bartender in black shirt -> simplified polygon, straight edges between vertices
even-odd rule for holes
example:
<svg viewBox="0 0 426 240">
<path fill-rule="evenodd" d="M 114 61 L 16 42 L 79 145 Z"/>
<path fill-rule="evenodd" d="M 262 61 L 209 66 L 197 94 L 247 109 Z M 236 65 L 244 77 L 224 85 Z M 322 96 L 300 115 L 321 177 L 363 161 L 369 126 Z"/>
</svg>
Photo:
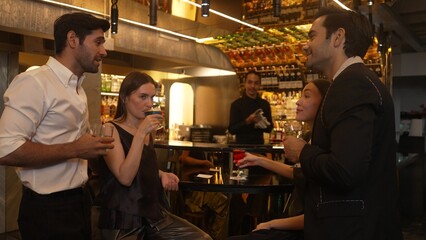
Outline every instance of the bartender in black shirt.
<svg viewBox="0 0 426 240">
<path fill-rule="evenodd" d="M 236 134 L 236 144 L 264 144 L 263 132 L 270 133 L 273 127 L 272 123 L 271 110 L 269 103 L 260 97 L 258 93 L 261 83 L 261 77 L 259 73 L 255 71 L 249 71 L 245 77 L 244 84 L 245 90 L 242 96 L 234 101 L 231 105 L 229 126 L 228 129 L 231 134 Z M 249 216 L 261 216 L 263 212 L 264 208 L 267 204 L 267 196 L 262 194 L 258 195 L 251 195 L 244 194 L 240 195 L 234 195 L 231 197 L 229 236 L 247 234 L 253 226 L 249 226 L 248 222 Z M 258 172 L 259 167 L 250 167 L 250 173 Z"/>
<path fill-rule="evenodd" d="M 245 90 L 242 96 L 234 101 L 231 105 L 229 126 L 228 129 L 230 133 L 236 135 L 236 142 L 239 144 L 264 144 L 263 133 L 270 133 L 273 128 L 272 121 L 270 104 L 259 96 L 258 93 L 261 83 L 261 78 L 259 73 L 255 71 L 250 71 L 246 74 L 244 84 Z"/>
</svg>

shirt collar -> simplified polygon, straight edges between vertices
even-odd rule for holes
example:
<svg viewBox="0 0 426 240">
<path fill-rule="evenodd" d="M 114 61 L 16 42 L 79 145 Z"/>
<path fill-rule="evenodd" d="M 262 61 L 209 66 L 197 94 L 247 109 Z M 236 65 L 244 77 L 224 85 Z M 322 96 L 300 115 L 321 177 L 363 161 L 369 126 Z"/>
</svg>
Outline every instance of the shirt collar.
<svg viewBox="0 0 426 240">
<path fill-rule="evenodd" d="M 357 56 L 353 57 L 351 57 L 346 60 L 341 66 L 335 74 L 333 78 L 333 80 L 344 70 L 349 66 L 356 63 L 364 63 L 361 57 Z"/>
<path fill-rule="evenodd" d="M 243 97 L 244 98 L 248 99 L 253 100 L 253 101 L 258 99 L 259 98 L 259 94 L 256 95 L 256 98 L 252 98 L 247 95 L 248 94 L 244 92 Z"/>
<path fill-rule="evenodd" d="M 74 80 L 76 81 L 79 87 L 80 87 L 83 82 L 85 78 L 85 75 L 83 75 L 79 78 L 74 74 L 70 70 L 57 60 L 53 57 L 49 57 L 48 62 L 46 63 L 58 77 L 60 81 L 65 87 L 69 86 L 71 81 Z"/>
</svg>

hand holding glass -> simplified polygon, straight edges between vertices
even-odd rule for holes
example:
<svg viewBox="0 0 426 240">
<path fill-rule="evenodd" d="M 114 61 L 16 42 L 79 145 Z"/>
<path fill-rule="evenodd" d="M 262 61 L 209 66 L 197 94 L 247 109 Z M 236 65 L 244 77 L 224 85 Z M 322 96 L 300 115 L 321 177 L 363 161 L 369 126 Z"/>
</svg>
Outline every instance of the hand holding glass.
<svg viewBox="0 0 426 240">
<path fill-rule="evenodd" d="M 235 164 L 239 164 L 237 163 L 244 158 L 245 158 L 245 150 L 239 149 L 234 149 L 233 152 L 233 161 Z M 238 167 L 237 169 L 232 171 L 233 176 L 239 179 L 240 178 L 247 178 L 248 174 L 248 169 L 246 168 L 240 168 Z"/>
<path fill-rule="evenodd" d="M 92 133 L 94 136 L 107 137 L 111 137 L 113 136 L 113 132 L 114 130 L 113 126 L 108 125 L 96 124 L 93 126 L 92 127 Z"/>
<path fill-rule="evenodd" d="M 245 151 L 243 150 L 238 149 L 234 149 L 233 152 L 233 159 L 234 163 L 239 163 L 237 162 L 245 157 Z"/>
<path fill-rule="evenodd" d="M 158 130 L 164 127 L 164 123 L 163 122 L 164 120 L 161 109 L 159 108 L 153 108 L 149 110 L 150 111 L 145 112 L 145 116 L 148 116 L 154 114 L 158 114 L 162 116 L 161 121 L 161 122 L 157 128 L 156 130 Z"/>
</svg>

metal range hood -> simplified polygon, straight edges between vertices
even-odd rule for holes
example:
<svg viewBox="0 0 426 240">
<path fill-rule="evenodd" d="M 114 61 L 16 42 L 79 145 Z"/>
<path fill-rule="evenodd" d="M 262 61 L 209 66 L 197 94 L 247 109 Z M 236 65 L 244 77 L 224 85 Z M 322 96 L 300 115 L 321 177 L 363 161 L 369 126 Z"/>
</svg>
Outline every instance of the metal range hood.
<svg viewBox="0 0 426 240">
<path fill-rule="evenodd" d="M 194 41 L 169 35 L 120 21 L 118 33 L 107 40 L 113 42 L 109 52 L 109 56 L 105 59 L 105 63 L 148 70 L 153 70 L 173 73 L 192 72 L 201 72 L 203 68 L 233 71 L 233 68 L 227 56 L 218 49 L 214 47 L 198 43 Z M 0 31 L 9 32 L 40 39 L 53 40 L 53 20 L 67 12 L 75 12 L 75 9 L 41 1 L 15 0 L 13 4 L 3 10 L 0 20 Z M 231 31 L 209 27 L 200 23 L 176 17 L 162 12 L 158 12 L 158 27 L 167 26 L 174 29 L 185 29 L 185 34 L 206 35 L 211 34 L 222 35 Z M 143 21 L 148 18 L 149 9 L 133 1 L 126 1 L 120 10 L 120 17 L 127 18 L 137 14 L 136 21 Z M 34 49 L 40 54 L 52 55 L 52 50 L 46 49 L 46 41 L 26 41 L 27 47 L 23 43 L 10 43 L 9 45 L 22 44 L 16 48 L 22 51 Z M 103 12 L 105 8 L 105 1 L 91 1 L 90 3 L 78 4 L 86 7 L 95 12 Z"/>
</svg>

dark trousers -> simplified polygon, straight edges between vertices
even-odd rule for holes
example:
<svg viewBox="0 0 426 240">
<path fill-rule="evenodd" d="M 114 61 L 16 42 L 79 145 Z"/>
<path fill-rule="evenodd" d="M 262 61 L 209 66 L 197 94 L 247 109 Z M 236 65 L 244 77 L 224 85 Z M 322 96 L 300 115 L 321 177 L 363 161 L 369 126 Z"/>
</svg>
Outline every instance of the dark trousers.
<svg viewBox="0 0 426 240">
<path fill-rule="evenodd" d="M 186 220 L 168 212 L 164 211 L 164 218 L 157 222 L 152 223 L 148 223 L 144 226 L 140 228 L 128 230 L 121 230 L 101 229 L 102 235 L 102 240 L 172 240 L 213 240 L 210 236 L 197 227 Z"/>
<path fill-rule="evenodd" d="M 20 233 L 23 240 L 77 240 L 90 240 L 90 205 L 88 195 L 84 189 L 80 188 L 58 192 L 50 194 L 39 194 L 33 191 L 28 188 L 24 187 L 19 213 L 18 222 Z"/>
<path fill-rule="evenodd" d="M 246 235 L 234 236 L 233 236 L 227 239 L 229 240 L 281 240 L 302 240 L 303 238 L 303 231 L 290 231 L 280 230 L 270 229 L 268 230 L 260 230 L 252 232 Z"/>
</svg>

